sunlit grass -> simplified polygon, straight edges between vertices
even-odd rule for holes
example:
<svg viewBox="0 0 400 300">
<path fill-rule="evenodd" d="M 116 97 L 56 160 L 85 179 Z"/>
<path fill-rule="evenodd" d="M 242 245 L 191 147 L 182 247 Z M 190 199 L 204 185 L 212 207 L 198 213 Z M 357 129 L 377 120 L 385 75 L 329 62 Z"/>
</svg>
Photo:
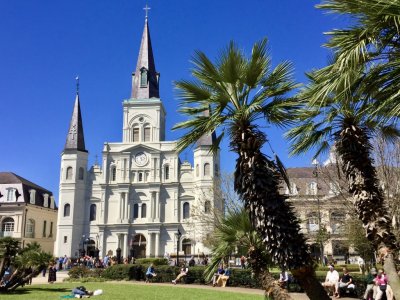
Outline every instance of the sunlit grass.
<svg viewBox="0 0 400 300">
<path fill-rule="evenodd" d="M 93 282 L 89 283 L 59 283 L 52 285 L 35 285 L 18 288 L 13 294 L 4 294 L 0 295 L 0 299 L 15 299 L 22 300 L 27 299 L 31 300 L 38 299 L 42 300 L 51 299 L 58 299 L 62 296 L 71 294 L 71 289 L 82 284 L 89 290 L 103 289 L 103 295 L 91 297 L 100 300 L 138 299 L 151 299 L 158 300 L 162 299 L 181 300 L 225 300 L 236 300 L 265 299 L 262 295 L 249 294 L 229 292 L 221 288 L 215 288 L 215 290 L 196 288 L 188 288 L 180 286 L 168 285 L 153 283 L 145 285 L 141 284 L 106 282 Z"/>
</svg>

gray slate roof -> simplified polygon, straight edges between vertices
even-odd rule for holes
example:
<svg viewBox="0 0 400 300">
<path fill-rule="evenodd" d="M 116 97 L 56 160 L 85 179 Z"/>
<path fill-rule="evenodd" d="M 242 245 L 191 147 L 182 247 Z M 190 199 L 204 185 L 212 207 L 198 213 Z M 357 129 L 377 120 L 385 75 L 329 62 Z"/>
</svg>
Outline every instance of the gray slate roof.
<svg viewBox="0 0 400 300">
<path fill-rule="evenodd" d="M 69 128 L 65 145 L 64 150 L 76 150 L 86 152 L 84 139 L 83 126 L 80 107 L 79 94 L 77 93 L 74 106 Z"/>
</svg>

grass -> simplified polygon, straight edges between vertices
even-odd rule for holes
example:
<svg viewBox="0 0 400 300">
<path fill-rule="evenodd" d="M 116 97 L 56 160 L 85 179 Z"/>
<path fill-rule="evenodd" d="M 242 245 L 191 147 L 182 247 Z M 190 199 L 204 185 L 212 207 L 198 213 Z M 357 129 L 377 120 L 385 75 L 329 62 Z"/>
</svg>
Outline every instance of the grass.
<svg viewBox="0 0 400 300">
<path fill-rule="evenodd" d="M 210 289 L 192 288 L 186 288 L 181 286 L 163 285 L 154 283 L 149 285 L 126 283 L 104 282 L 92 283 L 62 283 L 51 285 L 38 285 L 26 286 L 22 288 L 18 288 L 14 293 L 8 294 L 2 294 L 0 298 L 3 300 L 9 299 L 28 300 L 37 300 L 57 299 L 61 300 L 60 296 L 67 295 L 71 293 L 72 288 L 80 285 L 84 285 L 89 290 L 103 289 L 103 295 L 92 297 L 98 300 L 122 300 L 126 299 L 173 300 L 201 300 L 205 299 L 210 300 L 250 300 L 265 299 L 262 295 L 238 293 L 224 291 L 223 288 Z"/>
</svg>

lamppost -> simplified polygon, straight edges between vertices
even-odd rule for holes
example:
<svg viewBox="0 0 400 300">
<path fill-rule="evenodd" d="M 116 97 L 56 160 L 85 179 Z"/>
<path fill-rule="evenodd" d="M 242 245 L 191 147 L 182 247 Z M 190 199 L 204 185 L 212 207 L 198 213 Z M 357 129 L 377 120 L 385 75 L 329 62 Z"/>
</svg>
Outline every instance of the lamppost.
<svg viewBox="0 0 400 300">
<path fill-rule="evenodd" d="M 178 227 L 177 236 L 177 258 L 176 265 L 179 266 L 179 249 L 180 239 L 182 235 Z"/>
<path fill-rule="evenodd" d="M 318 179 L 319 169 L 318 171 L 319 165 L 319 163 L 317 159 L 312 160 L 312 164 L 314 167 L 313 175 L 315 176 L 316 180 L 316 185 L 315 194 L 314 194 L 317 201 L 318 222 L 318 236 L 320 247 L 320 256 L 321 264 L 324 264 L 324 248 L 322 238 L 322 230 L 321 217 L 320 204 L 320 200 L 318 194 L 318 190 L 319 186 Z"/>
</svg>

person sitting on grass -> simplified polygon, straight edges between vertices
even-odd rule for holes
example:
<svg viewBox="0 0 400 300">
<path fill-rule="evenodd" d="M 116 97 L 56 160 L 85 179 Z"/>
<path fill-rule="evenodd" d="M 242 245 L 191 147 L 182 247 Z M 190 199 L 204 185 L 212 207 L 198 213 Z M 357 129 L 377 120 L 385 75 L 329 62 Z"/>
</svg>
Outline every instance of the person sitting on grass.
<svg viewBox="0 0 400 300">
<path fill-rule="evenodd" d="M 322 285 L 328 293 L 328 295 L 333 294 L 338 294 L 338 292 L 336 289 L 337 284 L 339 280 L 339 273 L 334 269 L 334 265 L 330 264 L 332 265 L 329 265 L 329 269 L 326 276 L 325 282 L 322 283 Z"/>
<path fill-rule="evenodd" d="M 279 278 L 278 282 L 279 286 L 283 289 L 286 289 L 287 288 L 288 280 L 289 279 L 288 274 L 285 269 L 286 268 L 282 268 Z"/>
<path fill-rule="evenodd" d="M 157 276 L 154 269 L 154 265 L 155 264 L 151 263 L 146 272 L 146 281 L 144 282 L 149 283 L 152 278 Z"/>
<path fill-rule="evenodd" d="M 220 275 L 218 278 L 217 282 L 217 286 L 227 287 L 226 286 L 227 282 L 231 275 L 231 271 L 229 267 L 228 267 L 224 270 L 224 274 Z"/>
<path fill-rule="evenodd" d="M 87 289 L 83 286 L 80 286 L 75 288 L 72 290 L 72 294 L 76 297 L 74 298 L 88 298 L 93 295 L 93 292 L 91 291 L 85 290 Z"/>
<path fill-rule="evenodd" d="M 175 284 L 183 277 L 187 276 L 188 270 L 188 268 L 186 266 L 185 262 L 184 262 L 181 269 L 180 274 L 179 273 L 175 280 L 172 280 L 172 283 Z"/>
</svg>

